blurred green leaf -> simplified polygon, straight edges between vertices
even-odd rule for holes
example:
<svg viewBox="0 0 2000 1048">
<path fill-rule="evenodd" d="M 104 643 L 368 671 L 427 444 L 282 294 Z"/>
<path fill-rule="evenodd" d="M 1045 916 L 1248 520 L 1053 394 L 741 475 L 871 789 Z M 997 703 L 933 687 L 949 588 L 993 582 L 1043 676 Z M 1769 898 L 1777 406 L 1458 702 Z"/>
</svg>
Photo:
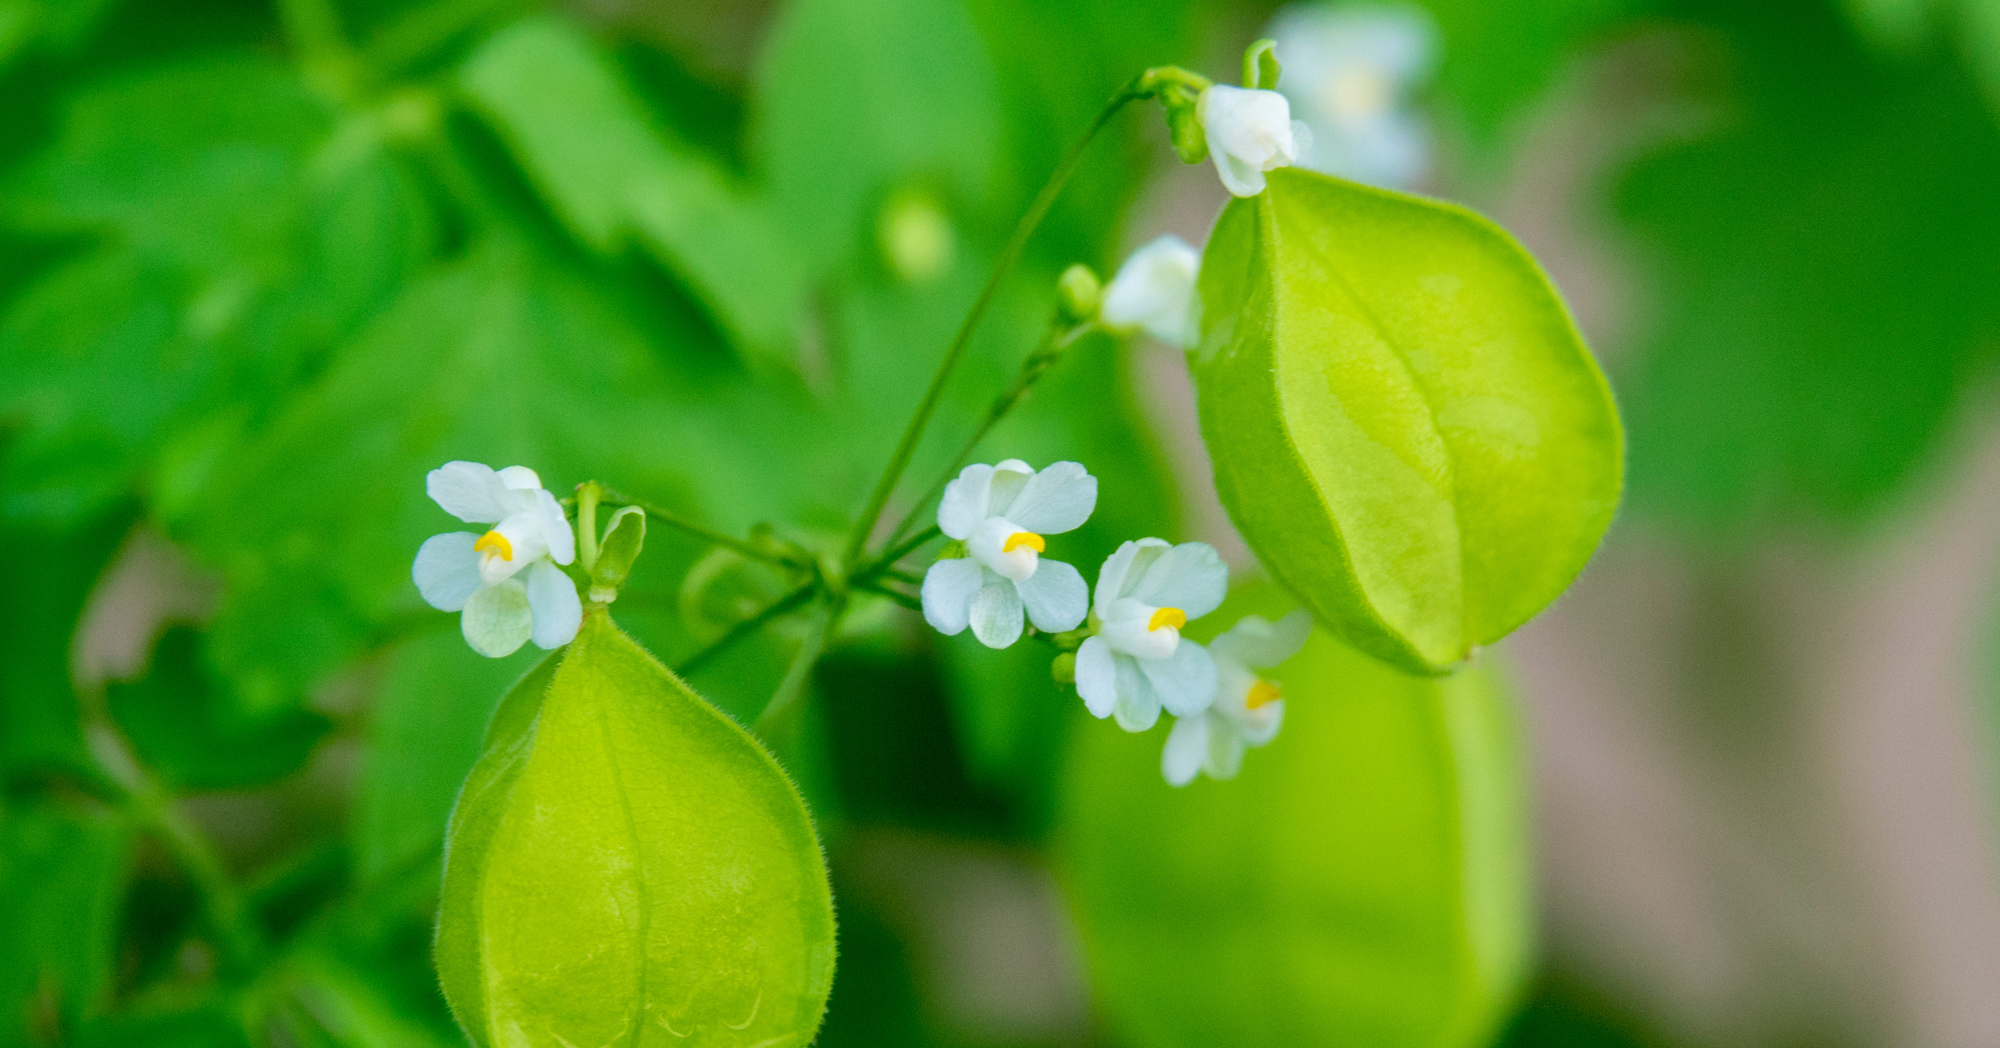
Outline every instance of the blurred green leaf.
<svg viewBox="0 0 2000 1048">
<path fill-rule="evenodd" d="M 1370 659 L 1319 630 L 1301 653 L 1275 672 L 1288 703 L 1284 730 L 1271 745 L 1251 752 L 1238 779 L 1173 789 L 1161 779 L 1162 730 L 1133 736 L 1092 721 L 1075 730 L 1057 831 L 1059 859 L 1102 1004 L 1122 1039 L 1138 1048 L 1323 1044 L 1465 1048 L 1485 1044 L 1505 1018 L 1529 973 L 1531 888 L 1524 791 L 1511 701 L 1495 670 L 1481 666 L 1444 679 L 1409 677 Z M 1249 611 L 1275 618 L 1289 603 L 1269 590 L 1236 595 L 1212 621 L 1218 627 Z"/>
<path fill-rule="evenodd" d="M 13 225 L 47 235 L 103 237 L 104 246 L 43 276 L 13 303 L 0 325 L 0 408 L 21 430 L 0 461 L 0 512 L 49 520 L 71 520 L 99 509 L 129 488 L 134 472 L 158 461 L 154 482 L 168 520 L 178 516 L 221 444 L 258 419 L 289 381 L 393 294 L 433 241 L 427 204 L 400 166 L 366 143 L 338 155 L 313 151 L 332 124 L 289 68 L 268 60 L 224 53 L 103 81 L 74 98 L 55 143 L 14 177 L 2 211 Z"/>
<path fill-rule="evenodd" d="M 245 712 L 202 660 L 199 633 L 179 626 L 161 637 L 145 676 L 136 682 L 112 682 L 106 689 L 106 705 L 141 760 L 171 786 L 189 790 L 228 790 L 266 783 L 288 775 L 302 767 L 332 724 L 324 715 L 296 706 Z"/>
<path fill-rule="evenodd" d="M 93 776 L 97 766 L 85 747 L 80 709 L 71 679 L 72 641 L 87 597 L 130 527 L 129 517 L 119 513 L 68 534 L 13 528 L 0 529 L 0 542 L 10 543 L 9 548 L 34 551 L 16 563 L 10 599 L 0 602 L 0 666 L 5 666 L 5 682 L 0 687 L 0 775 L 9 778 L 31 772 Z"/>
<path fill-rule="evenodd" d="M 449 1027 L 440 1028 L 418 1010 L 399 998 L 394 987 L 384 986 L 375 971 L 327 948 L 301 950 L 294 963 L 303 984 L 299 994 L 314 1019 L 338 1044 L 352 1048 L 454 1048 L 464 1043 L 458 1031 Z"/>
<path fill-rule="evenodd" d="M 760 60 L 752 133 L 754 149 L 785 227 L 818 270 L 856 258 L 890 192 L 906 184 L 929 185 L 960 212 L 977 214 L 990 205 L 1001 113 L 991 57 L 961 0 L 792 0 L 781 12 Z"/>
<path fill-rule="evenodd" d="M 833 915 L 819 846 L 796 790 L 761 746 L 652 659 L 600 612 L 592 612 L 551 677 L 532 673 L 497 715 L 493 735 L 453 814 L 436 958 L 442 982 L 460 1022 L 478 1045 L 598 1044 L 652 1029 L 713 1044 L 793 1048 L 809 1043 L 820 1021 L 833 970 Z"/>
<path fill-rule="evenodd" d="M 330 128 L 329 113 L 308 94 L 297 73 L 282 63 L 264 56 L 224 53 L 114 77 L 72 97 L 55 144 L 17 178 L 4 212 L 15 223 L 34 229 L 65 230 L 85 227 L 117 231 L 147 254 L 219 273 L 255 267 L 292 235 L 302 174 L 309 148 Z"/>
<path fill-rule="evenodd" d="M 708 460 L 693 454 L 662 463 L 653 449 L 683 446 L 676 437 L 706 417 L 675 410 L 703 397 L 702 387 L 673 380 L 636 326 L 615 305 L 517 243 L 487 243 L 460 261 L 416 283 L 268 428 L 217 465 L 187 530 L 198 548 L 227 571 L 230 586 L 211 630 L 214 657 L 252 704 L 280 703 L 356 655 L 383 622 L 420 606 L 408 572 L 415 551 L 427 535 L 464 528 L 423 495 L 425 472 L 452 459 L 531 464 L 554 489 L 595 475 L 641 491 L 674 486 L 666 480 Z"/>
<path fill-rule="evenodd" d="M 545 15 L 518 23 L 487 41 L 466 63 L 460 83 L 500 132 L 553 208 L 578 238 L 600 252 L 613 252 L 631 237 L 685 279 L 734 340 L 749 353 L 789 358 L 804 300 L 799 260 L 781 240 L 762 203 L 714 160 L 663 135 L 623 76 L 587 35 L 566 21 Z"/>
<path fill-rule="evenodd" d="M 1461 114 L 1477 145 L 1491 147 L 1554 82 L 1560 69 L 1594 35 L 1614 27 L 1619 20 L 1648 6 L 1645 0 L 1544 0 L 1531 4 L 1496 4 L 1479 0 L 1419 0 L 1435 16 L 1443 43 L 1438 85 Z"/>
<path fill-rule="evenodd" d="M 1205 437 L 1223 504 L 1265 566 L 1349 642 L 1412 671 L 1439 672 L 1509 633 L 1559 596 L 1594 551 L 1618 505 L 1623 437 L 1609 389 L 1554 290 L 1535 263 L 1504 231 L 1468 211 L 1288 168 L 1273 172 L 1266 193 L 1230 204 L 1207 246 L 1201 272 L 1203 343 L 1192 359 Z"/>
<path fill-rule="evenodd" d="M 133 1012 L 113 1016 L 87 1027 L 75 1041 L 77 1048 L 251 1048 L 241 1020 L 220 1003 L 207 1003 L 183 1010 Z"/>
<path fill-rule="evenodd" d="M 400 643 L 390 654 L 380 690 L 371 708 L 367 752 L 353 819 L 358 874 L 365 882 L 415 858 L 440 851 L 453 800 L 478 755 L 490 718 L 509 687 L 547 653 L 528 648 L 507 659 L 486 659 L 471 652 L 455 627 Z"/>
<path fill-rule="evenodd" d="M 129 833 L 122 821 L 109 813 L 74 811 L 48 804 L 24 803 L 0 808 L 0 929 L 0 1044 L 61 1042 L 60 1032 L 97 1012 L 105 1002 L 112 971 L 119 902 L 129 851 Z"/>
<path fill-rule="evenodd" d="M 1900 488 L 1936 442 L 1965 389 L 1992 358 L 2000 323 L 1999 199 L 1991 191 L 1991 173 L 2000 167 L 2000 134 L 1964 75 L 1935 58 L 1896 68 L 1868 57 L 1829 9 L 1793 3 L 1728 8 L 1722 15 L 1730 93 L 1713 131 L 1640 160 L 1619 186 L 1617 204 L 1651 263 L 1643 281 L 1654 301 L 1650 331 L 1619 371 L 1631 432 L 1631 499 L 1634 509 L 1710 534 L 1737 534 L 1787 521 L 1863 514 Z"/>
</svg>

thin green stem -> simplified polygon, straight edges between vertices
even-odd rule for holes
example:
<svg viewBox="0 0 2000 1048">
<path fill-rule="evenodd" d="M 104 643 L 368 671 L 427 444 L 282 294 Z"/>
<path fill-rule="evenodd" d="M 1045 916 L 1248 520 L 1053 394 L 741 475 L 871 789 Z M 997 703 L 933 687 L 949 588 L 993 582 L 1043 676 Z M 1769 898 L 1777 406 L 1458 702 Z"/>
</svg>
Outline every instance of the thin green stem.
<svg viewBox="0 0 2000 1048">
<path fill-rule="evenodd" d="M 921 516 L 924 510 L 937 498 L 992 429 L 1016 407 L 1026 394 L 1059 359 L 1063 351 L 1097 327 L 1094 323 L 1065 328 L 1053 325 L 1041 346 L 1027 358 L 1013 385 L 999 395 L 973 433 L 890 534 L 889 544 L 896 543 Z"/>
<path fill-rule="evenodd" d="M 841 612 L 831 599 L 820 604 L 819 610 L 803 642 L 768 704 L 755 722 L 754 730 L 773 750 L 782 752 L 788 749 L 795 735 L 806 689 L 812 669 L 824 650 Z"/>
<path fill-rule="evenodd" d="M 922 604 L 920 598 L 892 588 L 880 582 L 873 582 L 856 586 L 859 590 L 885 597 L 910 610 L 922 611 Z"/>
<path fill-rule="evenodd" d="M 675 672 L 684 677 L 694 673 L 714 658 L 774 620 L 804 605 L 821 589 L 820 583 L 816 580 L 795 590 L 769 605 L 754 615 L 734 625 L 720 637 L 675 667 Z"/>
<path fill-rule="evenodd" d="M 595 481 L 588 481 L 577 488 L 578 560 L 587 576 L 595 567 L 598 551 L 598 542 L 596 522 L 597 512 L 604 488 Z"/>
<path fill-rule="evenodd" d="M 940 400 L 946 384 L 970 344 L 971 337 L 1030 238 L 1081 161 L 1085 151 L 1105 125 L 1129 102 L 1148 96 L 1140 78 L 1114 96 L 1095 117 L 1088 129 L 1063 157 L 1022 218 L 995 263 L 986 282 L 945 353 L 931 383 L 904 432 L 897 447 L 850 534 L 842 558 L 845 564 L 859 559 L 881 515 L 909 463 Z"/>
<path fill-rule="evenodd" d="M 602 496 L 607 501 L 637 506 L 657 521 L 759 561 L 793 569 L 802 569 L 810 566 L 794 558 L 694 522 L 649 502 L 632 498 L 616 491 L 605 489 Z"/>
<path fill-rule="evenodd" d="M 925 544 L 943 535 L 941 529 L 934 525 L 904 541 L 873 560 L 866 566 L 856 570 L 851 579 L 853 585 L 864 585 L 882 576 L 896 563 Z"/>
<path fill-rule="evenodd" d="M 204 917 L 215 935 L 223 962 L 235 967 L 249 967 L 260 951 L 260 937 L 250 919 L 240 891 L 229 877 L 215 848 L 198 826 L 185 816 L 161 784 L 141 765 L 117 727 L 99 713 L 91 727 L 94 751 L 106 782 L 118 787 L 125 809 L 158 838 L 195 891 Z"/>
</svg>

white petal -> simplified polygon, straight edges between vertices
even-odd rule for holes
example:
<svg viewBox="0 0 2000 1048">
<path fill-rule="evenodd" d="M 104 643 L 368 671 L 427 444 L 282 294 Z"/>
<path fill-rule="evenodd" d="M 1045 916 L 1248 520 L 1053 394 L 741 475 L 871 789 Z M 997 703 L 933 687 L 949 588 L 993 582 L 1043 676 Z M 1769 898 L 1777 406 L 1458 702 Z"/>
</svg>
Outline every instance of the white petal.
<svg viewBox="0 0 2000 1048">
<path fill-rule="evenodd" d="M 1274 624 L 1258 615 L 1247 615 L 1213 641 L 1210 646 L 1216 655 L 1229 658 L 1248 667 L 1267 668 L 1276 667 L 1298 653 L 1307 641 L 1312 628 L 1311 615 L 1303 609 L 1296 609 Z"/>
<path fill-rule="evenodd" d="M 527 594 L 532 614 L 532 640 L 540 648 L 552 650 L 568 643 L 576 637 L 582 618 L 582 606 L 574 584 L 569 576 L 547 558 L 535 562 L 526 572 Z"/>
<path fill-rule="evenodd" d="M 1027 579 L 1035 573 L 1039 560 L 1039 552 L 1031 545 L 1016 545 L 1011 551 L 1005 548 L 1012 537 L 1027 530 L 1002 516 L 990 516 L 979 522 L 965 542 L 968 554 L 988 569 L 1004 578 L 1017 582 Z"/>
<path fill-rule="evenodd" d="M 973 464 L 965 467 L 956 478 L 947 484 L 938 509 L 938 525 L 945 535 L 960 542 L 967 539 L 979 522 L 987 517 L 994 467 L 982 464 Z"/>
<path fill-rule="evenodd" d="M 969 558 L 952 558 L 935 562 L 927 572 L 921 588 L 921 602 L 925 619 L 934 628 L 948 636 L 960 634 L 968 627 L 970 606 L 984 584 L 984 571 L 977 562 Z"/>
<path fill-rule="evenodd" d="M 1043 559 L 1034 574 L 1015 585 L 1032 625 L 1045 632 L 1058 633 L 1075 629 L 1082 623 L 1088 612 L 1088 589 L 1078 570 L 1067 563 Z"/>
<path fill-rule="evenodd" d="M 1162 770 L 1165 781 L 1176 787 L 1185 786 L 1193 780 L 1204 762 L 1208 748 L 1208 716 L 1177 718 L 1169 734 L 1162 753 Z"/>
<path fill-rule="evenodd" d="M 1076 667 L 1076 686 L 1090 713 L 1101 720 L 1111 714 L 1116 700 L 1116 670 L 1110 649 L 1097 636 L 1085 639 L 1077 652 Z"/>
<path fill-rule="evenodd" d="M 1261 168 L 1216 150 L 1211 155 L 1221 180 L 1232 195 L 1239 197 L 1253 197 L 1263 192 L 1268 182 Z"/>
<path fill-rule="evenodd" d="M 495 658 L 510 655 L 530 639 L 532 631 L 532 613 L 526 589 L 519 579 L 510 579 L 482 588 L 467 601 L 462 614 L 461 627 L 466 640 L 477 653 Z"/>
<path fill-rule="evenodd" d="M 480 555 L 473 549 L 478 537 L 470 533 L 452 532 L 433 536 L 420 547 L 412 569 L 412 576 L 424 600 L 441 611 L 459 611 L 482 584 L 479 566 Z"/>
<path fill-rule="evenodd" d="M 549 555 L 557 564 L 567 565 L 575 560 L 575 543 L 573 531 L 558 500 L 548 491 L 536 487 L 534 491 L 536 502 L 534 511 L 540 523 Z"/>
<path fill-rule="evenodd" d="M 1198 313 L 1199 299 L 1197 288 L 1200 254 L 1177 237 L 1168 234 L 1141 247 L 1130 256 L 1106 288 L 1099 313 L 1106 325 L 1116 330 L 1142 328 L 1160 340 L 1185 347 L 1191 318 Z"/>
<path fill-rule="evenodd" d="M 1065 533 L 1083 525 L 1094 509 L 1098 492 L 1098 482 L 1080 463 L 1059 461 L 1034 474 L 1007 508 L 999 513 L 1027 531 L 1044 535 Z"/>
<path fill-rule="evenodd" d="M 974 598 L 969 609 L 969 623 L 976 638 L 984 645 L 997 649 L 1008 647 L 1021 637 L 1023 630 L 1023 608 L 1022 601 L 1014 583 L 1008 580 L 990 577 Z"/>
<path fill-rule="evenodd" d="M 504 545 L 489 546 L 482 554 L 480 564 L 483 580 L 490 585 L 513 576 L 550 553 L 539 512 L 530 510 L 513 514 L 497 523 L 493 529 L 504 541 Z"/>
<path fill-rule="evenodd" d="M 496 475 L 508 489 L 519 491 L 531 491 L 543 488 L 536 472 L 527 466 L 515 465 L 496 471 Z"/>
<path fill-rule="evenodd" d="M 1210 776 L 1219 781 L 1232 780 L 1240 771 L 1246 746 L 1244 740 L 1235 729 L 1234 725 L 1224 718 L 1203 716 L 1210 726 L 1207 751 L 1204 755 L 1203 766 Z"/>
<path fill-rule="evenodd" d="M 1313 129 L 1303 121 L 1293 120 L 1290 125 L 1290 144 L 1284 155 L 1286 166 L 1295 163 L 1299 157 L 1311 151 L 1314 141 Z"/>
<path fill-rule="evenodd" d="M 1248 746 L 1258 747 L 1268 744 L 1279 732 L 1282 726 L 1285 709 L 1285 700 L 1279 699 L 1268 703 L 1255 710 L 1246 710 L 1240 715 L 1232 718 L 1239 734 Z"/>
<path fill-rule="evenodd" d="M 1113 718 L 1120 727 L 1129 732 L 1142 732 L 1148 730 L 1158 721 L 1161 710 L 1161 701 L 1138 668 L 1138 661 L 1128 656 L 1114 655 L 1114 665 L 1117 671 L 1117 698 L 1113 710 Z"/>
<path fill-rule="evenodd" d="M 1112 605 L 1122 597 L 1133 566 L 1143 552 L 1147 553 L 1147 564 L 1158 555 L 1158 550 L 1169 545 L 1163 540 L 1152 537 L 1123 543 L 1101 566 L 1094 597 L 1094 606 L 1101 617 L 1109 614 Z"/>
<path fill-rule="evenodd" d="M 1205 711 L 1214 703 L 1217 689 L 1217 674 L 1215 664 L 1203 646 L 1195 642 L 1183 639 L 1167 659 L 1135 659 L 1137 666 L 1164 707 L 1176 716 L 1188 716 Z"/>
<path fill-rule="evenodd" d="M 987 509 L 989 515 L 1006 515 L 1006 508 L 1013 504 L 1035 473 L 1032 467 L 1017 459 L 1011 459 L 995 464 Z"/>
<path fill-rule="evenodd" d="M 483 464 L 463 461 L 452 461 L 426 475 L 426 493 L 447 512 L 466 522 L 479 523 L 495 523 L 508 515 L 505 484 L 493 469 Z"/>
<path fill-rule="evenodd" d="M 1138 579 L 1126 586 L 1128 595 L 1146 604 L 1180 609 L 1190 620 L 1203 616 L 1219 606 L 1227 593 L 1227 569 L 1214 547 L 1205 543 L 1191 542 L 1178 545 L 1162 553 L 1145 568 Z"/>
</svg>

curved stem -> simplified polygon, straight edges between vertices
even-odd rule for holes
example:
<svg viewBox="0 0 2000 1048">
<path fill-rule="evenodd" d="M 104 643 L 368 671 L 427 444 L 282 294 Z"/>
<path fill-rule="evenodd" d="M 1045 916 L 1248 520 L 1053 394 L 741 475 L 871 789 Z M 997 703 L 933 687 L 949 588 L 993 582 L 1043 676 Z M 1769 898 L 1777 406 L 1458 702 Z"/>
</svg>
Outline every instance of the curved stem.
<svg viewBox="0 0 2000 1048">
<path fill-rule="evenodd" d="M 941 528 L 933 525 L 877 557 L 868 565 L 855 571 L 851 578 L 851 583 L 857 586 L 864 585 L 882 576 L 897 562 L 921 546 L 942 536 Z"/>
<path fill-rule="evenodd" d="M 1029 239 L 1078 165 L 1095 136 L 1126 104 L 1148 96 L 1141 77 L 1109 100 L 1083 135 L 1061 159 L 1048 180 L 1020 220 L 944 356 L 926 392 L 847 541 L 842 562 L 851 563 L 860 556 L 935 411 L 947 381 L 965 353 L 974 331 L 1023 251 Z"/>
<path fill-rule="evenodd" d="M 604 500 L 638 507 L 654 520 L 704 539 L 712 544 L 726 548 L 750 558 L 775 565 L 796 569 L 808 566 L 792 558 L 689 520 L 654 504 L 605 488 L 601 493 Z"/>
<path fill-rule="evenodd" d="M 794 659 L 766 707 L 755 721 L 754 730 L 772 750 L 781 753 L 788 750 L 795 735 L 806 689 L 812 669 L 823 652 L 842 610 L 830 599 L 821 604 L 817 615 Z"/>
<path fill-rule="evenodd" d="M 688 676 L 731 647 L 775 619 L 796 609 L 806 603 L 819 590 L 819 582 L 815 582 L 802 586 L 771 604 L 749 618 L 737 623 L 716 640 L 675 667 L 675 672 L 683 677 Z"/>
<path fill-rule="evenodd" d="M 899 541 L 931 502 L 941 496 L 946 486 L 957 474 L 965 461 L 998 423 L 1004 419 L 1034 385 L 1060 358 L 1061 353 L 1083 336 L 1096 329 L 1096 324 L 1084 324 L 1070 328 L 1052 327 L 1044 342 L 1025 362 L 1014 384 L 997 398 L 980 424 L 923 495 L 915 502 L 891 534 L 888 543 L 893 544 Z"/>
</svg>

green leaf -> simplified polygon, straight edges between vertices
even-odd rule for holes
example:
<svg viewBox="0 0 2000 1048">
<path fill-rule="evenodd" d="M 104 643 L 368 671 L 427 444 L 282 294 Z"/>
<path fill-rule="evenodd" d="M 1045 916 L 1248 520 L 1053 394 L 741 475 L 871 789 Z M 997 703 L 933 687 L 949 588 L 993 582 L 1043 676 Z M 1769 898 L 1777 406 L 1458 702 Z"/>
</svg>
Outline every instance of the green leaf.
<svg viewBox="0 0 2000 1048">
<path fill-rule="evenodd" d="M 1095 721 L 1078 725 L 1063 788 L 1056 851 L 1103 1007 L 1123 1042 L 1141 1048 L 1292 1046 L 1306 1044 L 1470 1048 L 1487 1043 L 1520 991 L 1530 968 L 1532 891 L 1523 781 L 1511 703 L 1496 671 L 1482 666 L 1441 680 L 1400 674 L 1317 630 L 1302 653 L 1274 672 L 1286 695 L 1285 728 L 1270 745 L 1250 751 L 1238 779 L 1171 789 L 1160 776 L 1163 730 L 1132 736 Z M 1287 606 L 1268 591 L 1259 597 L 1235 596 L 1213 620 L 1218 627 L 1251 610 L 1273 617 Z"/>
<path fill-rule="evenodd" d="M 821 267 L 856 258 L 876 211 L 901 184 L 931 182 L 958 202 L 978 207 L 992 189 L 1000 113 L 992 60 L 961 0 L 792 0 L 781 13 L 760 62 L 752 136 L 779 213 L 803 250 Z"/>
<path fill-rule="evenodd" d="M 1553 84 L 1562 67 L 1594 33 L 1602 33 L 1643 5 L 1637 0 L 1551 0 L 1525 5 L 1494 4 L 1483 0 L 1421 0 L 1436 18 L 1442 41 L 1439 86 L 1465 118 L 1470 129 L 1482 145 L 1493 141 Z"/>
<path fill-rule="evenodd" d="M 1715 61 L 1731 91 L 1712 104 L 1723 116 L 1702 133 L 1641 158 L 1621 178 L 1614 201 L 1640 254 L 1649 326 L 1615 368 L 1631 434 L 1630 509 L 1687 532 L 1740 543 L 1770 528 L 1864 520 L 1902 492 L 1936 454 L 1996 355 L 2000 276 L 2000 198 L 1991 192 L 1991 173 L 2000 167 L 2000 133 L 1967 74 L 1936 55 L 1904 64 L 1868 54 L 1829 8 L 1740 4 L 1717 19 Z"/>
<path fill-rule="evenodd" d="M 111 561 L 131 524 L 121 513 L 66 535 L 12 528 L 0 529 L 0 540 L 7 548 L 34 551 L 15 562 L 10 599 L 0 602 L 0 667 L 5 667 L 4 684 L 0 684 L 0 776 L 8 779 L 25 772 L 94 776 L 97 765 L 84 744 L 81 709 L 72 684 L 70 651 L 85 600 L 102 571 Z"/>
<path fill-rule="evenodd" d="M 820 1021 L 833 972 L 833 920 L 827 879 L 812 825 L 790 781 L 753 738 L 696 695 L 599 612 L 592 612 L 560 662 L 530 675 L 505 701 L 453 815 L 437 946 L 439 976 L 459 1021 L 480 1048 L 671 1040 L 692 1045 L 799 1046 L 809 1043 Z"/>
<path fill-rule="evenodd" d="M 752 353 L 788 355 L 804 303 L 798 260 L 780 238 L 762 203 L 711 158 L 661 133 L 620 72 L 585 33 L 563 19 L 546 16 L 524 20 L 494 36 L 467 60 L 460 84 L 504 138 L 537 186 L 575 236 L 600 252 L 613 252 L 632 238 L 690 283 L 695 293 L 739 346 Z"/>
<path fill-rule="evenodd" d="M 365 882 L 418 857 L 439 852 L 455 796 L 481 751 L 482 739 L 500 696 L 545 654 L 531 647 L 506 659 L 473 658 L 454 623 L 441 619 L 443 630 L 399 645 L 390 655 L 382 686 L 370 711 L 367 755 L 355 801 L 356 861 L 359 875 Z"/>
<path fill-rule="evenodd" d="M 110 814 L 74 812 L 47 805 L 21 804 L 0 810 L 0 913 L 0 1044 L 62 1042 L 55 1033 L 98 1011 L 109 989 L 119 905 L 129 850 L 128 828 Z M 37 1028 L 32 1035 L 22 1024 Z"/>
<path fill-rule="evenodd" d="M 1212 236 L 1201 269 L 1204 338 L 1193 364 L 1204 434 L 1224 505 L 1264 564 L 1329 626 L 1369 653 L 1418 672 L 1438 672 L 1506 635 L 1560 595 L 1594 550 L 1616 510 L 1622 467 L 1622 434 L 1610 393 L 1558 297 L 1532 259 L 1499 228 L 1460 208 L 1355 185 L 1297 169 L 1280 169 L 1263 195 L 1231 202 Z"/>
<path fill-rule="evenodd" d="M 531 465 L 553 489 L 592 476 L 613 477 L 637 491 L 672 489 L 662 472 L 708 461 L 692 454 L 663 463 L 653 449 L 685 446 L 685 434 L 707 419 L 691 407 L 706 391 L 665 369 L 649 338 L 609 301 L 515 242 L 478 244 L 467 257 L 417 282 L 256 438 L 234 447 L 202 489 L 186 531 L 199 550 L 226 569 L 230 584 L 211 630 L 213 656 L 249 705 L 280 704 L 359 653 L 378 624 L 420 606 L 408 572 L 416 549 L 428 535 L 465 528 L 424 495 L 424 472 L 452 459 Z"/>
<path fill-rule="evenodd" d="M 199 634 L 180 626 L 168 631 L 160 640 L 146 675 L 136 682 L 114 682 L 106 688 L 106 705 L 142 761 L 171 785 L 190 790 L 224 790 L 253 786 L 281 778 L 301 768 L 333 725 L 323 714 L 296 706 L 246 712 L 202 660 Z"/>
</svg>

